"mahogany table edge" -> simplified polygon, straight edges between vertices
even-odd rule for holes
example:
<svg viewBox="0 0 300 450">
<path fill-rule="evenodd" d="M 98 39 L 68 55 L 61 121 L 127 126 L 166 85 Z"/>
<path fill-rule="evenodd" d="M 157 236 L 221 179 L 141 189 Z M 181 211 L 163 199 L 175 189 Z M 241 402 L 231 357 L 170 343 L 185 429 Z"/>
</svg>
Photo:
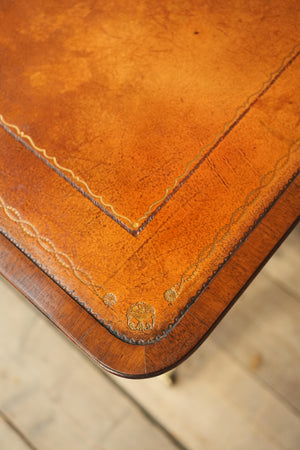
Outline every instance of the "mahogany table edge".
<svg viewBox="0 0 300 450">
<path fill-rule="evenodd" d="M 263 242 L 264 236 L 263 228 L 271 225 L 273 210 L 278 209 L 277 214 L 284 213 L 284 207 L 286 199 L 290 202 L 291 218 L 294 210 L 295 212 L 293 219 L 280 232 L 280 238 L 274 238 L 271 246 L 247 279 L 234 294 L 228 304 L 213 322 L 208 326 L 197 318 L 197 305 L 201 300 L 202 295 L 185 315 L 175 328 L 160 342 L 144 346 L 132 345 L 121 341 L 110 333 L 81 307 L 49 277 L 43 272 L 6 238 L 0 233 L 0 274 L 6 279 L 20 292 L 62 332 L 95 362 L 107 371 L 123 377 L 135 379 L 147 378 L 159 375 L 175 367 L 183 361 L 201 345 L 241 295 L 300 220 L 297 214 L 297 198 L 294 194 L 299 191 L 298 180 L 295 180 L 286 190 L 271 209 L 262 219 L 254 231 L 261 234 L 260 241 Z M 155 362 L 152 355 L 157 347 L 163 348 L 165 354 L 171 354 L 170 359 L 167 363 L 163 363 L 160 358 Z M 246 241 L 223 268 L 221 273 L 232 266 L 246 243 L 251 243 L 254 233 L 251 233 Z M 201 330 L 190 338 L 186 347 L 174 344 L 180 343 L 184 344 L 185 336 L 188 332 L 192 320 L 195 331 L 198 323 Z M 55 303 L 47 301 L 55 296 Z M 112 345 L 115 351 L 108 352 Z M 74 317 L 76 317 L 76 326 L 74 326 Z M 91 335 L 91 341 L 87 340 Z M 104 346 L 100 345 L 104 342 Z"/>
</svg>

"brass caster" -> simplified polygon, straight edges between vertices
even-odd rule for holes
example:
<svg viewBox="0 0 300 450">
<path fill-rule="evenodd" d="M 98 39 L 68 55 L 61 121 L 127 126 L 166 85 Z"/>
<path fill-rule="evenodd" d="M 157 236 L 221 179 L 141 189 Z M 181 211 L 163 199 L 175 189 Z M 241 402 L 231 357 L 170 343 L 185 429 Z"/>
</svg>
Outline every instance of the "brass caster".
<svg viewBox="0 0 300 450">
<path fill-rule="evenodd" d="M 173 369 L 167 372 L 162 375 L 161 374 L 161 378 L 165 385 L 170 386 L 172 386 L 176 384 L 177 380 L 177 373 L 176 369 Z"/>
</svg>

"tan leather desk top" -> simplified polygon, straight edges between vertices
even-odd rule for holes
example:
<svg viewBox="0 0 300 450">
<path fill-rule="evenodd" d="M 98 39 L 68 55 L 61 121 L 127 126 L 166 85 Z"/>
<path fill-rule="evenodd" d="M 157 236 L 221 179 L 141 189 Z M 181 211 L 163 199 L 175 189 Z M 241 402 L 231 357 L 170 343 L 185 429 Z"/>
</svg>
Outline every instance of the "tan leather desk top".
<svg viewBox="0 0 300 450">
<path fill-rule="evenodd" d="M 299 168 L 300 129 L 300 13 L 298 0 L 241 2 L 233 1 L 110 1 L 106 2 L 59 0 L 0 2 L 0 231 L 5 235 L 117 338 L 138 345 L 161 341 L 176 325 L 209 282 L 246 238 L 258 222 L 297 175 Z"/>
</svg>

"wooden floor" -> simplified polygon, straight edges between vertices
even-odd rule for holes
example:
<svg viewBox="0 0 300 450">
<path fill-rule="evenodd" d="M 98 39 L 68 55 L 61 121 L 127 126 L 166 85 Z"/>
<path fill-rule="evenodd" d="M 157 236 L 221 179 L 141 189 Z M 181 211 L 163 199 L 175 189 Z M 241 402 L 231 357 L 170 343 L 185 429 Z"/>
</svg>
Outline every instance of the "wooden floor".
<svg viewBox="0 0 300 450">
<path fill-rule="evenodd" d="M 4 281 L 0 279 L 0 450 L 35 449 L 48 450 L 104 450 L 201 449 L 239 450 L 300 449 L 300 226 L 292 234 L 203 346 L 177 370 L 177 385 L 168 386 L 162 378 L 139 381 L 124 380 L 104 374 L 59 333 L 25 300 Z"/>
</svg>

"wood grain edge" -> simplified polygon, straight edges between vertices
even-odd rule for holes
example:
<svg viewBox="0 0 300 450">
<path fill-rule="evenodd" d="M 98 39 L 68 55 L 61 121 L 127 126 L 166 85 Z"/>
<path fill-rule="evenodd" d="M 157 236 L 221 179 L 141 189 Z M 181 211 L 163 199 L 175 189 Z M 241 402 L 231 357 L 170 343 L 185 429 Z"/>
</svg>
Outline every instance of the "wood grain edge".
<svg viewBox="0 0 300 450">
<path fill-rule="evenodd" d="M 300 190 L 300 182 L 296 179 L 288 188 L 240 248 L 233 256 L 196 302 L 183 317 L 178 324 L 162 341 L 144 346 L 127 344 L 111 334 L 79 305 L 8 240 L 0 234 L 0 273 L 14 286 L 62 332 L 93 360 L 104 369 L 119 376 L 135 379 L 152 377 L 163 373 L 173 368 L 184 360 L 199 347 L 229 310 L 291 231 L 299 220 Z"/>
</svg>

